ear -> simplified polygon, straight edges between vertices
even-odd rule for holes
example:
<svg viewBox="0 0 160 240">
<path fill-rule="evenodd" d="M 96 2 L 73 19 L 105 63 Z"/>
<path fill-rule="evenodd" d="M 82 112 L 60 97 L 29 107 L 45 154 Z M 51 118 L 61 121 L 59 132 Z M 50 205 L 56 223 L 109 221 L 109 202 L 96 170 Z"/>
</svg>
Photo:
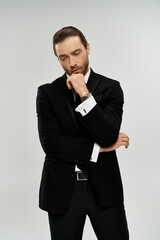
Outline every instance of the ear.
<svg viewBox="0 0 160 240">
<path fill-rule="evenodd" d="M 88 42 L 87 44 L 86 48 L 87 52 L 88 56 L 90 53 L 90 46 Z"/>
</svg>

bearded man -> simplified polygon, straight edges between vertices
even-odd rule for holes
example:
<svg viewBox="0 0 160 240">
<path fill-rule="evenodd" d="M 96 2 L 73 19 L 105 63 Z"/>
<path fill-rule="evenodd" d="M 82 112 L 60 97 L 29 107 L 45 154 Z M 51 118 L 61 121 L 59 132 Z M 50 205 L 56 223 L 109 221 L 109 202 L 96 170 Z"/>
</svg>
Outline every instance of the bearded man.
<svg viewBox="0 0 160 240">
<path fill-rule="evenodd" d="M 63 28 L 54 34 L 53 41 L 53 46 L 54 52 L 57 58 L 66 73 L 51 83 L 45 84 L 38 88 L 37 103 L 38 128 L 40 141 L 43 149 L 46 155 L 43 170 L 40 188 L 39 204 L 40 208 L 48 212 L 51 235 L 51 240 L 81 240 L 82 238 L 86 216 L 88 216 L 98 240 L 128 240 L 129 236 L 124 206 L 123 188 L 115 149 L 123 145 L 127 148 L 129 144 L 129 139 L 127 135 L 119 133 L 122 119 L 123 105 L 124 102 L 122 90 L 118 81 L 109 78 L 96 73 L 90 68 L 89 63 L 90 46 L 82 32 L 74 27 L 70 26 Z"/>
</svg>

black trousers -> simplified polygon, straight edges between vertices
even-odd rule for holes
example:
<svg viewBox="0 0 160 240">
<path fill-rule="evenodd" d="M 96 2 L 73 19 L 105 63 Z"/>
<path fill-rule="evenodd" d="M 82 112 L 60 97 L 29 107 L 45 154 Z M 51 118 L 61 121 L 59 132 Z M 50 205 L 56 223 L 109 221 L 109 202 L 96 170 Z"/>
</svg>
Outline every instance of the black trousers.
<svg viewBox="0 0 160 240">
<path fill-rule="evenodd" d="M 87 214 L 91 222 L 93 228 L 98 240 L 129 240 L 129 236 L 126 218 L 124 207 L 123 203 L 115 205 L 111 207 L 101 208 L 98 207 L 90 185 L 89 180 L 83 181 L 77 181 L 75 177 L 72 197 L 68 209 L 61 215 L 56 215 L 48 213 L 51 235 L 51 240 L 81 240 L 82 238 L 84 225 Z"/>
</svg>

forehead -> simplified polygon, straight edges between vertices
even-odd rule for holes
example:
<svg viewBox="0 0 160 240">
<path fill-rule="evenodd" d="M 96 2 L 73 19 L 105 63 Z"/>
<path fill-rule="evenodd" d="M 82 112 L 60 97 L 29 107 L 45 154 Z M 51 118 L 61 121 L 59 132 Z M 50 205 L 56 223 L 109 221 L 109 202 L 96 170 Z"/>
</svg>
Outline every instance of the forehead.
<svg viewBox="0 0 160 240">
<path fill-rule="evenodd" d="M 61 55 L 65 54 L 69 54 L 73 52 L 77 49 L 83 49 L 84 47 L 84 46 L 81 41 L 79 37 L 80 36 L 71 36 L 73 37 L 69 37 L 64 40 L 65 41 L 60 42 L 55 45 L 56 52 L 58 56 Z"/>
</svg>

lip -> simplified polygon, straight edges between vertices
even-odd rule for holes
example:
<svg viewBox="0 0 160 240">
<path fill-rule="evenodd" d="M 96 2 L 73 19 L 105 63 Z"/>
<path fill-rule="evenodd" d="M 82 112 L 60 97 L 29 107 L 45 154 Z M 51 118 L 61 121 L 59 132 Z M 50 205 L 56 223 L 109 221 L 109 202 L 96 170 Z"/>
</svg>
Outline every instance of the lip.
<svg viewBox="0 0 160 240">
<path fill-rule="evenodd" d="M 72 73 L 76 73 L 76 72 L 80 71 L 80 68 L 73 70 Z"/>
</svg>

